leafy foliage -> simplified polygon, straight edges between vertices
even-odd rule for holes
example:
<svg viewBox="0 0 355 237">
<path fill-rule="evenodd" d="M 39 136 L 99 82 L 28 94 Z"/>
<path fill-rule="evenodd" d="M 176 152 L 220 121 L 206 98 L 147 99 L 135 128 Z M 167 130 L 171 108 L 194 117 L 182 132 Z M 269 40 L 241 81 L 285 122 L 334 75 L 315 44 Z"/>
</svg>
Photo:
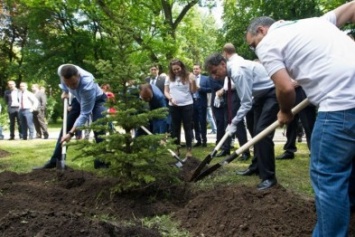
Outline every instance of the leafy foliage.
<svg viewBox="0 0 355 237">
<path fill-rule="evenodd" d="M 321 12 L 320 12 L 317 0 L 303 0 L 299 1 L 283 0 L 240 0 L 236 2 L 232 0 L 226 0 L 224 7 L 224 20 L 225 22 L 223 30 L 226 33 L 225 38 L 227 42 L 232 42 L 237 49 L 238 54 L 239 54 L 246 58 L 251 59 L 255 58 L 254 53 L 249 50 L 247 45 L 245 42 L 245 32 L 251 20 L 256 17 L 263 16 L 269 16 L 277 20 L 282 19 L 289 20 L 305 18 L 315 16 L 319 16 Z"/>
</svg>

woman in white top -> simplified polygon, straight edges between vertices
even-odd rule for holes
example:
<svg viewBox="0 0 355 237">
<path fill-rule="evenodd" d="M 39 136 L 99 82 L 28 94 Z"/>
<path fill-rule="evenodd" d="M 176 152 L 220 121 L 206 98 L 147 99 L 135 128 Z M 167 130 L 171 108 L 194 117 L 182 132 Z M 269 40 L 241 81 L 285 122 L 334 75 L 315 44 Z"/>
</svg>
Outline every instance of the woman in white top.
<svg viewBox="0 0 355 237">
<path fill-rule="evenodd" d="M 193 125 L 193 104 L 192 93 L 196 92 L 197 88 L 194 75 L 189 73 L 185 66 L 183 62 L 177 59 L 175 59 L 170 62 L 169 67 L 169 75 L 165 82 L 164 93 L 166 97 L 169 101 L 169 111 L 171 115 L 172 121 L 171 130 L 171 134 L 172 138 L 176 138 L 176 144 L 180 146 L 180 140 L 181 122 L 184 128 L 187 152 L 186 154 L 186 158 L 192 157 L 191 148 L 192 150 L 193 131 L 192 133 Z M 177 153 L 179 154 L 179 150 Z"/>
</svg>

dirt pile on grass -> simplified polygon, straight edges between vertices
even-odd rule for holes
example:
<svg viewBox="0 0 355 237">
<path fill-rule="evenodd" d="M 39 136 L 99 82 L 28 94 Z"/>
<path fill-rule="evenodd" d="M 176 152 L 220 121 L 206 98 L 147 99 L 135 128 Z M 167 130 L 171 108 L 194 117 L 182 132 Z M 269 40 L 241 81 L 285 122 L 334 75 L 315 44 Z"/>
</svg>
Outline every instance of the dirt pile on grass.
<svg viewBox="0 0 355 237">
<path fill-rule="evenodd" d="M 20 174 L 9 172 L 0 172 L 0 236 L 73 236 L 77 237 L 106 236 L 140 236 L 144 237 L 161 236 L 157 228 L 148 228 L 139 223 L 139 218 L 172 214 L 173 219 L 180 223 L 180 227 L 188 230 L 192 236 L 232 236 L 310 236 L 316 219 L 313 202 L 294 194 L 279 186 L 264 192 L 257 192 L 255 188 L 236 185 L 219 187 L 204 191 L 196 191 L 193 183 L 187 183 L 179 187 L 159 184 L 135 192 L 117 195 L 112 195 L 109 191 L 116 179 L 100 178 L 90 173 L 74 170 L 58 173 L 54 170 L 49 170 Z M 181 171 L 189 173 L 188 169 Z M 352 229 L 351 234 L 355 233 Z"/>
</svg>

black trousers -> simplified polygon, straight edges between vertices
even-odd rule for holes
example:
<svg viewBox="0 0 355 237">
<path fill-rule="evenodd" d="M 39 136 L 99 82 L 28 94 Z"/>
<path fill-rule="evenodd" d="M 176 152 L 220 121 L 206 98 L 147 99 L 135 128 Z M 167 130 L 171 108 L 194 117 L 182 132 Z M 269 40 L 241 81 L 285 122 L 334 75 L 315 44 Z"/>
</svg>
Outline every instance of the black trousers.
<svg viewBox="0 0 355 237">
<path fill-rule="evenodd" d="M 228 107 L 228 102 L 226 107 L 225 108 L 225 126 L 224 131 L 228 125 L 229 115 L 228 116 L 229 110 L 230 110 L 232 115 L 232 118 L 236 115 L 241 105 L 240 100 L 237 93 L 233 89 L 232 94 L 232 104 L 231 108 Z M 235 135 L 238 140 L 239 145 L 241 146 L 247 143 L 247 136 L 246 127 L 244 121 L 244 119 L 237 124 L 237 131 Z M 222 148 L 222 149 L 226 151 L 230 151 L 231 147 L 231 142 L 232 138 L 230 137 L 229 137 L 224 144 Z M 227 96 L 226 98 L 226 102 L 228 100 Z M 250 151 L 246 151 L 247 154 Z"/>
<path fill-rule="evenodd" d="M 298 121 L 301 120 L 302 125 L 304 129 L 306 136 L 307 144 L 310 151 L 311 143 L 311 136 L 315 121 L 317 112 L 316 111 L 316 107 L 313 105 L 309 105 L 298 114 L 294 116 L 294 118 L 292 122 L 287 125 L 286 136 L 287 140 L 284 146 L 284 151 L 293 153 L 297 151 L 296 143 L 296 139 L 298 134 Z M 296 105 L 306 98 L 306 95 L 304 91 L 300 86 L 295 89 L 296 95 L 295 105 Z"/>
<path fill-rule="evenodd" d="M 191 148 L 192 146 L 193 130 L 193 104 L 189 104 L 191 105 L 181 106 L 169 106 L 169 110 L 171 115 L 171 136 L 176 139 L 175 144 L 180 145 L 181 127 L 182 122 L 185 134 L 186 146 L 187 148 Z"/>
<path fill-rule="evenodd" d="M 18 109 L 10 108 L 12 109 L 8 109 L 8 113 L 10 122 L 10 138 L 14 138 L 15 136 L 15 123 L 17 122 L 18 131 L 19 133 L 19 137 L 22 138 L 22 130 L 20 120 L 19 113 L 19 109 L 17 108 Z"/>
<path fill-rule="evenodd" d="M 253 170 L 257 170 L 259 173 L 259 177 L 263 180 L 273 178 L 275 177 L 275 157 L 273 137 L 274 137 L 274 131 L 254 145 L 254 158 L 251 165 L 250 165 L 249 169 Z M 277 120 L 277 114 L 279 110 L 279 107 L 275 92 L 275 89 L 271 89 L 267 94 L 259 98 L 254 98 L 254 135 L 257 135 L 270 125 Z"/>
<path fill-rule="evenodd" d="M 216 144 L 218 144 L 220 140 L 221 140 L 224 135 L 225 131 L 225 113 L 224 108 L 225 107 L 217 108 L 212 105 L 212 111 L 215 118 L 216 125 L 217 129 L 216 140 Z"/>
</svg>

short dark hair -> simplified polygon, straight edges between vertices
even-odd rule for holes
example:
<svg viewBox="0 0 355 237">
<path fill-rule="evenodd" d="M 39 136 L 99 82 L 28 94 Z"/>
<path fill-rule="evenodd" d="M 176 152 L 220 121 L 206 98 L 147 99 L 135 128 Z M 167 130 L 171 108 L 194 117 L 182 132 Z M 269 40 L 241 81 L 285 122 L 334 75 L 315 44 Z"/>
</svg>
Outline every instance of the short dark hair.
<svg viewBox="0 0 355 237">
<path fill-rule="evenodd" d="M 205 70 L 209 72 L 209 68 L 212 66 L 217 66 L 222 62 L 226 62 L 226 60 L 221 53 L 215 53 L 211 55 L 206 58 L 204 66 Z"/>
<path fill-rule="evenodd" d="M 275 20 L 269 17 L 265 16 L 261 16 L 261 17 L 254 18 L 250 23 L 248 27 L 247 28 L 247 32 L 248 32 L 252 35 L 256 35 L 257 33 L 257 29 L 259 26 L 263 26 L 270 27 L 274 22 L 275 24 Z"/>
<path fill-rule="evenodd" d="M 66 79 L 69 79 L 73 77 L 73 76 L 77 76 L 79 73 L 78 69 L 73 65 L 65 65 L 61 68 L 60 75 Z"/>
</svg>

